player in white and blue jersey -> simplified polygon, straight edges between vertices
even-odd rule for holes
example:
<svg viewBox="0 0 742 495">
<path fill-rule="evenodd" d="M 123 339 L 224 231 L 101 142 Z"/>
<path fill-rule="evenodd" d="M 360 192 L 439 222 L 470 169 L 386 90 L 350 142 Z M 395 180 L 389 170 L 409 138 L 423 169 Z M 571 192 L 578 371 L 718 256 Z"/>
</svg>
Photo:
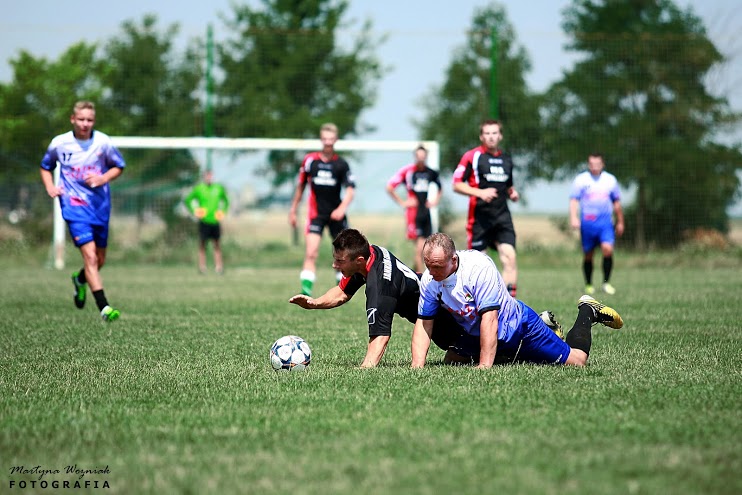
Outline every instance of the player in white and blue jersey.
<svg viewBox="0 0 742 495">
<path fill-rule="evenodd" d="M 588 158 L 588 171 L 582 172 L 574 179 L 570 196 L 570 222 L 573 229 L 580 229 L 583 253 L 583 272 L 586 285 L 586 293 L 593 294 L 594 290 L 592 282 L 594 250 L 600 245 L 602 254 L 603 276 L 602 290 L 611 295 L 615 293 L 615 288 L 611 285 L 610 280 L 613 264 L 613 254 L 616 235 L 620 237 L 624 230 L 624 217 L 620 199 L 621 193 L 616 177 L 604 170 L 603 155 L 594 152 Z M 616 218 L 615 229 L 613 222 L 614 213 Z"/>
<path fill-rule="evenodd" d="M 74 299 L 75 306 L 82 309 L 86 299 L 86 286 L 89 285 L 103 320 L 109 322 L 118 319 L 120 311 L 110 306 L 105 295 L 99 271 L 105 263 L 111 205 L 109 183 L 120 176 L 125 166 L 124 160 L 107 135 L 94 129 L 95 119 L 95 108 L 93 102 L 80 101 L 75 104 L 70 119 L 73 130 L 53 138 L 41 162 L 41 178 L 49 197 L 59 198 L 62 213 L 74 243 L 80 250 L 84 264 L 82 269 L 71 276 L 75 290 Z M 57 166 L 61 167 L 59 184 L 54 184 L 53 171 Z"/>
<path fill-rule="evenodd" d="M 578 303 L 578 316 L 565 341 L 561 340 L 533 309 L 511 296 L 492 259 L 482 252 L 471 250 L 457 252 L 453 241 L 447 234 L 437 233 L 428 238 L 423 249 L 424 262 L 427 268 L 421 279 L 417 318 L 412 337 L 412 368 L 424 367 L 433 332 L 440 333 L 438 326 L 444 324 L 437 315 L 442 307 L 451 315 L 448 332 L 452 337 L 444 360 L 445 364 L 466 363 L 478 363 L 479 368 L 490 368 L 499 356 L 506 356 L 505 361 L 517 361 L 584 366 L 587 362 L 591 344 L 591 326 L 598 322 L 613 328 L 622 328 L 623 322 L 618 313 L 587 295 L 581 297 Z"/>
</svg>

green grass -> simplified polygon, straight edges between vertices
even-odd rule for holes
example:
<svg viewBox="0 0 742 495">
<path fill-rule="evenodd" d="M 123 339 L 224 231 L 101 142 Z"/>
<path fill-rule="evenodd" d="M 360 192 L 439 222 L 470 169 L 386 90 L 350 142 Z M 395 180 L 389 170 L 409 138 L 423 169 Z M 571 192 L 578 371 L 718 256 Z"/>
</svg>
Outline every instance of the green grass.
<svg viewBox="0 0 742 495">
<path fill-rule="evenodd" d="M 122 311 L 121 320 L 105 326 L 99 321 L 91 298 L 83 312 L 73 308 L 69 274 L 4 261 L 0 292 L 0 493 L 8 490 L 10 480 L 35 480 L 39 476 L 10 474 L 12 466 L 58 470 L 73 464 L 85 469 L 109 467 L 110 473 L 82 478 L 109 482 L 105 493 L 363 494 L 504 493 L 563 494 L 742 493 L 742 331 L 739 313 L 742 303 L 740 263 L 669 268 L 670 263 L 618 255 L 613 282 L 620 292 L 608 300 L 623 315 L 626 325 L 620 332 L 595 326 L 590 365 L 585 369 L 521 365 L 482 370 L 441 366 L 442 352 L 432 349 L 425 370 L 409 370 L 411 324 L 397 319 L 391 345 L 379 369 L 359 370 L 367 339 L 363 293 L 343 307 L 329 311 L 305 311 L 286 302 L 298 287 L 298 265 L 291 251 L 291 268 L 267 268 L 248 263 L 229 269 L 224 277 L 197 275 L 193 265 L 159 267 L 114 261 L 103 271 L 109 297 Z M 541 263 L 537 253 L 521 257 L 520 297 L 538 311 L 550 308 L 569 328 L 581 289 L 578 254 L 560 263 Z M 307 373 L 273 373 L 267 351 L 275 338 L 297 333 L 313 346 L 313 363 Z M 333 280 L 329 268 L 319 272 L 319 287 L 329 287 Z M 44 481 L 77 479 L 63 473 L 43 476 Z"/>
</svg>

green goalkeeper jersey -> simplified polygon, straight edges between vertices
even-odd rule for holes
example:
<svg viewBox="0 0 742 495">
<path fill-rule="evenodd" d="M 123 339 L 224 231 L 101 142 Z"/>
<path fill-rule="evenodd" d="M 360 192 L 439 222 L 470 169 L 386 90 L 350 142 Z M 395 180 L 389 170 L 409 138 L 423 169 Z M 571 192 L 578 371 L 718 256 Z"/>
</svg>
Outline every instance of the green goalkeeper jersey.
<svg viewBox="0 0 742 495">
<path fill-rule="evenodd" d="M 219 222 L 216 216 L 217 212 L 221 211 L 222 213 L 226 213 L 229 203 L 225 188 L 220 184 L 215 183 L 209 184 L 202 182 L 196 186 L 186 197 L 184 201 L 190 211 L 194 214 L 199 207 L 205 209 L 205 215 L 200 220 L 205 223 L 210 224 L 218 224 Z"/>
</svg>

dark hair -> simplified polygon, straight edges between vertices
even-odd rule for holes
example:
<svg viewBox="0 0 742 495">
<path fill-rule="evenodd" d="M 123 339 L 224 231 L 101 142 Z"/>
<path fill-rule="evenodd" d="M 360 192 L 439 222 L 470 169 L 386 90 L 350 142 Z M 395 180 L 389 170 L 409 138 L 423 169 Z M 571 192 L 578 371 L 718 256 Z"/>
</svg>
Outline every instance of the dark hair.
<svg viewBox="0 0 742 495">
<path fill-rule="evenodd" d="M 502 133 L 503 129 L 503 125 L 501 121 L 499 120 L 492 119 L 488 119 L 483 121 L 480 125 L 480 134 L 481 136 L 484 127 L 490 125 L 498 125 L 500 133 Z"/>
<path fill-rule="evenodd" d="M 359 257 L 363 257 L 367 260 L 370 256 L 370 244 L 364 235 L 359 231 L 355 229 L 343 229 L 332 242 L 334 252 L 346 251 L 350 259 L 355 259 Z"/>
<path fill-rule="evenodd" d="M 603 154 L 599 152 L 593 152 L 589 154 L 588 157 L 599 158 L 602 160 L 604 159 Z"/>
</svg>

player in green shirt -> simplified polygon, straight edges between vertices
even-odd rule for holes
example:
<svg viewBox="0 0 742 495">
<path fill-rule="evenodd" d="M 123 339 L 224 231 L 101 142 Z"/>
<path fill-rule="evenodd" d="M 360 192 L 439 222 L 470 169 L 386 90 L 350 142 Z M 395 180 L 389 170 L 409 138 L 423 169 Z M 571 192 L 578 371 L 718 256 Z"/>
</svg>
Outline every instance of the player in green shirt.
<svg viewBox="0 0 742 495">
<path fill-rule="evenodd" d="M 223 264 L 220 243 L 221 231 L 220 222 L 224 217 L 229 205 L 229 201 L 225 189 L 221 184 L 213 183 L 213 174 L 211 170 L 206 170 L 203 176 L 203 181 L 194 187 L 192 191 L 187 195 L 184 201 L 189 210 L 199 221 L 199 250 L 198 255 L 199 271 L 206 274 L 206 245 L 209 239 L 213 241 L 215 271 L 219 274 L 223 273 Z"/>
</svg>

